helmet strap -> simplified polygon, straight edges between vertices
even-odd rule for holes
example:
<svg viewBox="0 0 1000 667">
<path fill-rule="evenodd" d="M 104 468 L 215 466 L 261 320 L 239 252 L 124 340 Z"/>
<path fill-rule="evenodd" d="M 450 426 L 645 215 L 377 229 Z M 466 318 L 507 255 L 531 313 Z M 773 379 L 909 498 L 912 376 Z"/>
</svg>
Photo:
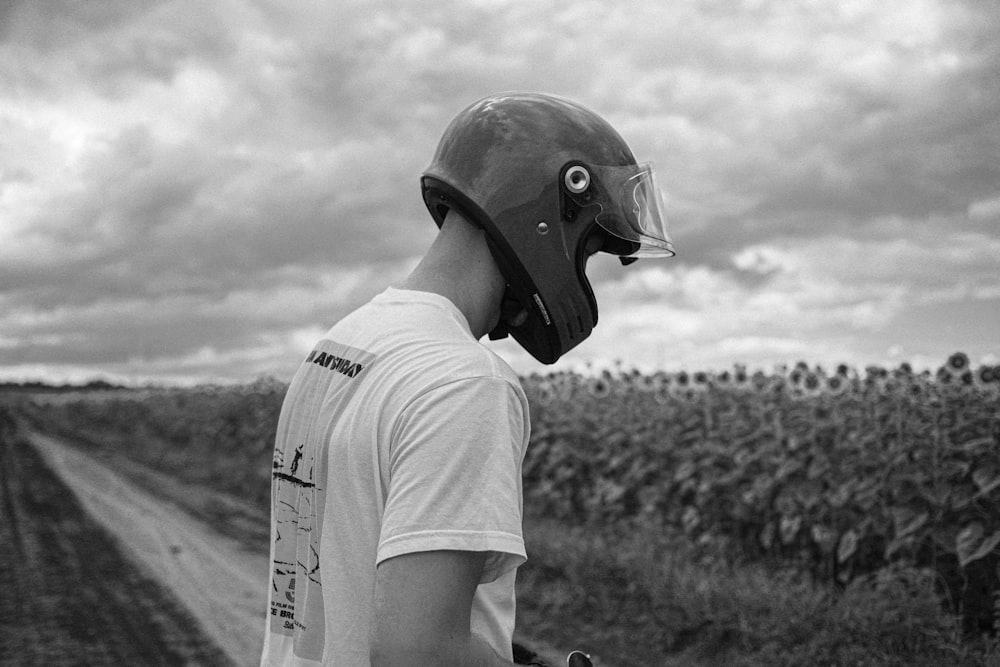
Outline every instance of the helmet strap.
<svg viewBox="0 0 1000 667">
<path fill-rule="evenodd" d="M 489 334 L 489 340 L 497 340 L 505 338 L 509 335 L 509 325 L 518 325 L 516 318 L 526 313 L 521 303 L 513 296 L 509 286 L 505 289 L 501 304 L 501 311 L 499 320 L 497 324 Z"/>
</svg>

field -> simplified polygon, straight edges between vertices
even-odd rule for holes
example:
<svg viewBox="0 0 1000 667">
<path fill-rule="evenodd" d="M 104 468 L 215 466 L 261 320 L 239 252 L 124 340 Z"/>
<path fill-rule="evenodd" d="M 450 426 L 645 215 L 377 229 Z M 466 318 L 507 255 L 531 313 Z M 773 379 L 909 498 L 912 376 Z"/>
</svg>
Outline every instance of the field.
<svg viewBox="0 0 1000 667">
<path fill-rule="evenodd" d="M 523 377 L 532 410 L 533 439 L 525 462 L 525 528 L 530 559 L 519 575 L 518 639 L 549 654 L 576 647 L 594 654 L 598 665 L 1000 665 L 996 634 L 1000 621 L 1000 368 L 974 367 L 958 352 L 934 374 L 908 368 L 822 369 L 803 364 L 772 371 L 644 374 L 621 367 L 589 375 L 565 373 Z M 246 386 L 74 392 L 13 392 L 2 402 L 4 495 L 0 567 L 7 577 L 0 609 L 4 664 L 36 664 L 19 658 L 35 644 L 75 647 L 98 645 L 106 627 L 116 627 L 115 648 L 93 648 L 124 660 L 84 660 L 89 664 L 217 664 L 225 659 L 209 639 L 198 639 L 198 623 L 113 548 L 37 458 L 26 434 L 57 437 L 92 457 L 109 462 L 136 484 L 170 501 L 250 550 L 265 551 L 271 444 L 284 386 L 272 380 Z M 95 552 L 114 559 L 118 583 L 107 573 L 97 576 L 61 563 L 98 563 Z M 88 615 L 84 602 L 116 597 L 127 608 Z M 25 557 L 51 542 L 78 551 L 52 552 L 52 560 Z M 54 588 L 16 588 L 29 576 Z M 128 634 L 156 637 L 133 648 Z M 120 613 L 129 623 L 111 623 Z"/>
</svg>

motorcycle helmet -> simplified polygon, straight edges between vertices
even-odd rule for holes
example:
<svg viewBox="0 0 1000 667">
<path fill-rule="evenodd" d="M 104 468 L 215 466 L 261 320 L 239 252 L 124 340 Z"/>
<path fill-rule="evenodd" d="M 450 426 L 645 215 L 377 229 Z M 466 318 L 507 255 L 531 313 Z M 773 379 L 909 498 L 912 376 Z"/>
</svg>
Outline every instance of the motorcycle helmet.
<svg viewBox="0 0 1000 667">
<path fill-rule="evenodd" d="M 598 319 L 597 303 L 585 272 L 587 259 L 598 250 L 620 256 L 624 265 L 644 256 L 670 256 L 674 253 L 651 163 L 638 164 L 626 142 L 608 122 L 578 103 L 553 95 L 515 91 L 481 99 L 460 112 L 444 131 L 432 161 L 420 177 L 424 202 L 439 228 L 451 208 L 484 230 L 490 250 L 507 283 L 501 320 L 489 336 L 494 339 L 510 335 L 538 361 L 549 365 L 589 336 Z M 507 316 L 523 311 L 528 315 L 511 324 Z"/>
</svg>

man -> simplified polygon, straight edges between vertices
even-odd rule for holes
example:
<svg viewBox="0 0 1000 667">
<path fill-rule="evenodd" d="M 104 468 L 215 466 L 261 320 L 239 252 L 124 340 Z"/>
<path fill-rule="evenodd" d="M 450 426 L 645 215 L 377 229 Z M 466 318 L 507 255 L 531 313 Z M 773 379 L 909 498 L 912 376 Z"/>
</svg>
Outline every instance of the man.
<svg viewBox="0 0 1000 667">
<path fill-rule="evenodd" d="M 551 363 L 587 337 L 598 319 L 596 302 L 585 274 L 586 259 L 599 250 L 619 255 L 626 264 L 641 255 L 673 255 L 650 165 L 638 165 L 627 145 L 606 121 L 576 103 L 546 94 L 512 93 L 479 100 L 459 114 L 448 127 L 421 182 L 426 205 L 441 231 L 413 273 L 334 325 L 309 354 L 290 384 L 278 424 L 272 483 L 272 572 L 263 665 L 512 665 L 515 571 L 526 558 L 521 531 L 521 464 L 530 435 L 527 402 L 514 371 L 478 339 L 511 335 L 540 362 Z"/>
</svg>

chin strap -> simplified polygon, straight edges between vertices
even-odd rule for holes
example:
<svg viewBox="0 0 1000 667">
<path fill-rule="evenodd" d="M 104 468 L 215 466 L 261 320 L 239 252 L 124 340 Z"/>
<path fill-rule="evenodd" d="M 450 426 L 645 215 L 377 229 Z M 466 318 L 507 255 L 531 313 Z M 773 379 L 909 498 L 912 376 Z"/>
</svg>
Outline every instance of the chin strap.
<svg viewBox="0 0 1000 667">
<path fill-rule="evenodd" d="M 499 322 L 495 328 L 490 331 L 488 336 L 490 340 L 500 340 L 505 338 L 509 336 L 509 331 L 507 327 L 503 322 Z"/>
<path fill-rule="evenodd" d="M 501 305 L 501 310 L 499 319 L 497 324 L 489 334 L 489 340 L 497 340 L 505 338 L 510 334 L 510 326 L 517 326 L 522 325 L 527 314 L 517 299 L 513 297 L 509 288 L 505 290 Z"/>
</svg>

